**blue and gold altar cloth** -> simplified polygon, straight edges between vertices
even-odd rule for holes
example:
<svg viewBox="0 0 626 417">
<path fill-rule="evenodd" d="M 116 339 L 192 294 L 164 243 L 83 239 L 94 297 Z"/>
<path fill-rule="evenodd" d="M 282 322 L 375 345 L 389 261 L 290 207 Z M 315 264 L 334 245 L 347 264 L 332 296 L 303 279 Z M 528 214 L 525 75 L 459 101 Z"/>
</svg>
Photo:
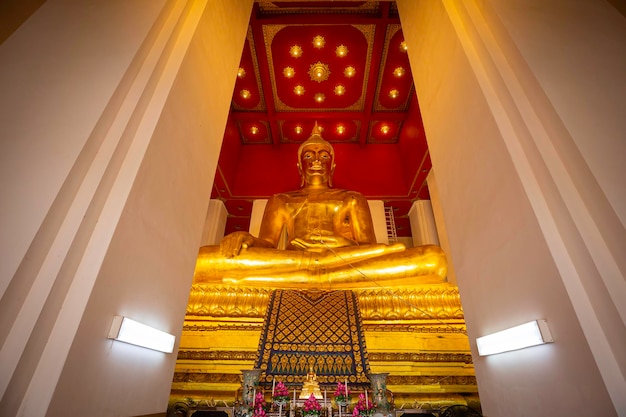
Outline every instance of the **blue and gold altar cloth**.
<svg viewBox="0 0 626 417">
<path fill-rule="evenodd" d="M 271 383 L 274 377 L 288 385 L 302 384 L 309 370 L 314 369 L 320 384 L 335 384 L 346 380 L 353 385 L 368 384 L 369 364 L 356 295 L 351 291 L 275 290 L 271 296 L 265 319 L 258 350 L 257 362 L 255 367 L 262 370 L 261 384 Z"/>
</svg>

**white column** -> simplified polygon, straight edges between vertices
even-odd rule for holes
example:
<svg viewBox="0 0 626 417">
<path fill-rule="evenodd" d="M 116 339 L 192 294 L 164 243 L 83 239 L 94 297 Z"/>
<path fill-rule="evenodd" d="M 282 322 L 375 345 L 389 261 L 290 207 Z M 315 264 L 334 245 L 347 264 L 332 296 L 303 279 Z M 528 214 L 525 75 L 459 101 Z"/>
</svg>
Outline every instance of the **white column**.
<svg viewBox="0 0 626 417">
<path fill-rule="evenodd" d="M 439 245 L 439 240 L 432 207 L 430 200 L 417 200 L 412 206 L 408 214 L 411 226 L 411 230 L 413 239 L 414 246 L 433 244 L 431 245 Z"/>
<path fill-rule="evenodd" d="M 252 235 L 258 237 L 265 208 L 267 204 L 268 200 L 266 199 L 258 199 L 253 201 L 249 231 Z"/>
<path fill-rule="evenodd" d="M 224 236 L 224 232 L 228 213 L 224 204 L 221 200 L 212 199 L 209 203 L 201 241 L 201 246 L 208 245 L 217 245 Z"/>
<path fill-rule="evenodd" d="M 385 211 L 384 206 L 384 202 L 380 200 L 368 200 L 368 203 L 372 217 L 372 219 L 374 226 L 374 230 L 377 242 L 378 243 L 389 244 L 386 222 Z"/>
</svg>

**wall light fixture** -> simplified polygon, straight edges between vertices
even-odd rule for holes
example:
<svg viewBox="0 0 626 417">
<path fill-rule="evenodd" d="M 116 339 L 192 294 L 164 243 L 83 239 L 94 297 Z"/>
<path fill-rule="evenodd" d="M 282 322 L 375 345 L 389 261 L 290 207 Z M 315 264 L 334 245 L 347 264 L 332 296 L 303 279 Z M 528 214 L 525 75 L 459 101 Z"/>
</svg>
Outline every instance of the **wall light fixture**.
<svg viewBox="0 0 626 417">
<path fill-rule="evenodd" d="M 175 341 L 175 336 L 122 316 L 115 316 L 109 332 L 108 338 L 135 345 L 167 353 L 172 353 Z"/>
<path fill-rule="evenodd" d="M 475 339 L 480 356 L 491 355 L 538 345 L 553 342 L 552 336 L 546 320 L 536 320 L 504 330 Z"/>
</svg>

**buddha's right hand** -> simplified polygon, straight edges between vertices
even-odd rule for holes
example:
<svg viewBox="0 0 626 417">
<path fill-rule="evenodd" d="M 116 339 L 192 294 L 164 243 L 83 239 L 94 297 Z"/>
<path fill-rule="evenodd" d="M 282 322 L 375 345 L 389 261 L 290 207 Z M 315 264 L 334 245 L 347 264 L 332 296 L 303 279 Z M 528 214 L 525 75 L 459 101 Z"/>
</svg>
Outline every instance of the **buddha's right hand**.
<svg viewBox="0 0 626 417">
<path fill-rule="evenodd" d="M 234 232 L 225 236 L 220 243 L 220 251 L 224 256 L 228 258 L 232 258 L 239 255 L 242 249 L 253 246 L 255 240 L 254 236 L 247 232 L 241 231 L 237 231 L 239 232 Z"/>
</svg>

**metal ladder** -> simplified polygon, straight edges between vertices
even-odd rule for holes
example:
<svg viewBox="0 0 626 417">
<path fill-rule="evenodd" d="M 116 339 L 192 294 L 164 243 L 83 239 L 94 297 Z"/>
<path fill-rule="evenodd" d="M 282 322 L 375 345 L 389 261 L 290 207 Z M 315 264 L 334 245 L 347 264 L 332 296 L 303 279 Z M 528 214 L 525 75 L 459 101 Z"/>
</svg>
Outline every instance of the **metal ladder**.
<svg viewBox="0 0 626 417">
<path fill-rule="evenodd" d="M 385 214 L 386 224 L 388 239 L 389 243 L 394 243 L 398 242 L 397 232 L 393 210 L 393 207 L 385 207 Z"/>
</svg>

